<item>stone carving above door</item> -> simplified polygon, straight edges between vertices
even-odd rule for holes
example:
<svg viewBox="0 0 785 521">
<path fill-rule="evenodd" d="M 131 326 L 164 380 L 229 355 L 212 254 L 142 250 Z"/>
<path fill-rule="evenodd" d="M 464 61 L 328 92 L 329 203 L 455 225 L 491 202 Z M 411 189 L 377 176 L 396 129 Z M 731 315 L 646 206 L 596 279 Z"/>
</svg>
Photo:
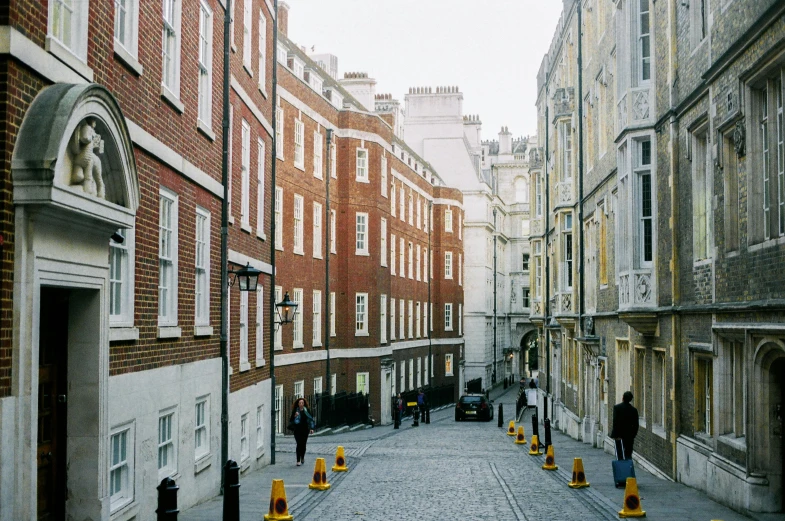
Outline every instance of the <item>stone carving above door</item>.
<svg viewBox="0 0 785 521">
<path fill-rule="evenodd" d="M 70 186 L 77 186 L 82 188 L 85 193 L 105 199 L 106 191 L 103 179 L 102 161 L 98 154 L 104 154 L 104 142 L 100 134 L 96 130 L 96 121 L 87 118 L 79 124 L 73 134 L 69 143 L 68 152 L 71 157 L 71 171 L 69 179 Z"/>
</svg>

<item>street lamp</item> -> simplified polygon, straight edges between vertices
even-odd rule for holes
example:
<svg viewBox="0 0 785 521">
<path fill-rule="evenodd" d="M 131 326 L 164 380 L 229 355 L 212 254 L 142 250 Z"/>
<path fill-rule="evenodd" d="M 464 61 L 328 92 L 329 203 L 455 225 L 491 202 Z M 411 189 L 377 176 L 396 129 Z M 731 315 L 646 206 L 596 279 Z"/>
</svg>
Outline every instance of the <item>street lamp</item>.
<svg viewBox="0 0 785 521">
<path fill-rule="evenodd" d="M 279 319 L 277 324 L 280 325 L 292 323 L 295 319 L 298 307 L 298 303 L 290 300 L 289 292 L 286 292 L 282 301 L 275 304 L 277 314 Z"/>
<path fill-rule="evenodd" d="M 257 291 L 258 281 L 258 277 L 263 272 L 253 267 L 252 268 L 248 262 L 247 265 L 236 271 L 229 271 L 229 273 L 235 276 L 234 280 L 230 283 L 230 286 L 239 281 L 239 291 L 252 292 Z"/>
</svg>

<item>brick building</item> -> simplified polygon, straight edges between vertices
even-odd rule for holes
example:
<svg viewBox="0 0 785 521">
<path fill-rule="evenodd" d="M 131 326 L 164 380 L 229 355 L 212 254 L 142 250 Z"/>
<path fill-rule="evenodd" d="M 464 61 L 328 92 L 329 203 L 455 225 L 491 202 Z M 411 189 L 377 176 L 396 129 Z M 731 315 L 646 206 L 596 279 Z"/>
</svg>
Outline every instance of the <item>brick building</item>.
<svg viewBox="0 0 785 521">
<path fill-rule="evenodd" d="M 782 145 L 782 40 L 785 33 L 785 7 L 779 2 L 701 0 L 692 2 L 565 0 L 563 15 L 538 76 L 539 142 L 544 160 L 531 168 L 535 207 L 530 235 L 535 275 L 532 319 L 540 327 L 540 354 L 547 357 L 543 401 L 558 429 L 611 451 L 609 431 L 613 405 L 630 389 L 640 414 L 640 430 L 634 446 L 638 463 L 668 478 L 685 482 L 740 510 L 764 512 L 782 511 L 783 472 L 782 415 L 785 344 L 783 338 L 782 238 L 785 234 Z"/>
<path fill-rule="evenodd" d="M 398 103 L 389 95 L 375 93 L 375 80 L 362 73 L 347 73 L 337 81 L 288 38 L 281 23 L 278 44 L 278 152 L 276 196 L 282 201 L 275 207 L 277 259 L 277 295 L 288 293 L 301 309 L 292 327 L 282 328 L 276 339 L 276 402 L 279 433 L 283 430 L 292 398 L 330 392 L 363 393 L 369 395 L 371 419 L 384 425 L 392 422 L 391 405 L 394 394 L 426 386 L 454 385 L 456 394 L 461 387 L 463 287 L 461 270 L 463 209 L 461 192 L 448 188 L 430 164 L 412 150 L 400 137 Z M 281 20 L 289 13 L 282 3 Z"/>
<path fill-rule="evenodd" d="M 0 519 L 64 518 L 95 519 L 153 519 L 157 482 L 171 475 L 180 486 L 179 504 L 182 509 L 218 492 L 221 468 L 220 243 L 223 184 L 221 179 L 224 6 L 220 0 L 192 2 L 100 2 L 10 2 L 0 9 L 0 96 L 2 107 L 2 249 L 0 314 Z M 247 468 L 269 462 L 269 434 L 263 414 L 270 413 L 269 371 L 265 368 L 263 319 L 253 328 L 246 322 L 249 306 L 261 313 L 270 288 L 269 205 L 263 204 L 271 157 L 271 85 L 272 19 L 268 1 L 236 1 L 231 63 L 232 149 L 228 258 L 230 270 L 250 264 L 263 271 L 259 294 L 241 296 L 236 285 L 229 291 L 230 311 L 240 310 L 230 330 L 230 455 Z"/>
</svg>

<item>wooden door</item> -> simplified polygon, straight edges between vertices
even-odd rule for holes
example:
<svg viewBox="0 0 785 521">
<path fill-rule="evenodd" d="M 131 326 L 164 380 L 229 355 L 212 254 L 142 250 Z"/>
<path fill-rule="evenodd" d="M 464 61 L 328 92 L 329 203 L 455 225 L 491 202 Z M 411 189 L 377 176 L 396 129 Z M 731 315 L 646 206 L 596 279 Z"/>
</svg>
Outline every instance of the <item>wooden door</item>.
<svg viewBox="0 0 785 521">
<path fill-rule="evenodd" d="M 37 452 L 37 503 L 38 521 L 60 521 L 65 519 L 65 496 L 66 486 L 65 463 L 65 444 L 67 399 L 68 295 L 67 291 L 48 288 L 41 288 L 41 299 L 39 337 L 39 376 L 38 399 Z"/>
</svg>

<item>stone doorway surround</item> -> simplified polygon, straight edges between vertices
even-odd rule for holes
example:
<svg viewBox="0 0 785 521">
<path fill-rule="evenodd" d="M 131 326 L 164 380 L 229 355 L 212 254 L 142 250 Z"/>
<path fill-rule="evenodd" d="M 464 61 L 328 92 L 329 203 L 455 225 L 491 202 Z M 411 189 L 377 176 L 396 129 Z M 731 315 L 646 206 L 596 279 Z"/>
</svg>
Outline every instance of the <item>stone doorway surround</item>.
<svg viewBox="0 0 785 521">
<path fill-rule="evenodd" d="M 0 461 L 4 470 L 0 483 L 0 519 L 36 519 L 36 438 L 38 387 L 38 334 L 41 287 L 70 288 L 69 339 L 67 453 L 68 465 L 66 514 L 69 519 L 109 520 L 108 481 L 109 277 L 109 238 L 116 230 L 133 228 L 140 196 L 136 167 L 129 133 L 119 105 L 108 90 L 96 84 L 56 84 L 43 89 L 30 105 L 15 141 L 11 167 L 15 221 L 12 394 L 0 402 L 0 418 L 14 426 L 0 436 Z"/>
</svg>

